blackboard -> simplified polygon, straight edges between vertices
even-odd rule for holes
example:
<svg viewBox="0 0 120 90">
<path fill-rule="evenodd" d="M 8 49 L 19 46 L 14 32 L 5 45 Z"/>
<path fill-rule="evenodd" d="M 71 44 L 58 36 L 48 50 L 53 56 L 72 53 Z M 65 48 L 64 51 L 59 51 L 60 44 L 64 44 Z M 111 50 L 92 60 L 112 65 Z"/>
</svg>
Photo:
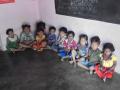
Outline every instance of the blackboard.
<svg viewBox="0 0 120 90">
<path fill-rule="evenodd" d="M 108 22 L 113 23 L 120 24 L 120 0 L 55 0 L 55 5 L 56 13 L 58 14 L 70 16 L 83 18 L 97 20 Z"/>
</svg>

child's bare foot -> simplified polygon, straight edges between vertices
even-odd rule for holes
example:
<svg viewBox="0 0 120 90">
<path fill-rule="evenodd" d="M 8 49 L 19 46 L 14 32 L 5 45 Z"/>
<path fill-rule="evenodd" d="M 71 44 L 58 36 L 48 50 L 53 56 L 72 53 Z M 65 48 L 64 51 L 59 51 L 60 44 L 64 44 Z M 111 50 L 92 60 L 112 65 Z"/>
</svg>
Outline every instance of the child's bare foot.
<svg viewBox="0 0 120 90">
<path fill-rule="evenodd" d="M 90 75 L 93 75 L 93 70 L 90 70 Z"/>
<path fill-rule="evenodd" d="M 43 48 L 39 49 L 38 51 L 42 52 L 43 50 Z"/>
<path fill-rule="evenodd" d="M 73 64 L 73 61 L 69 61 L 70 64 Z"/>
<path fill-rule="evenodd" d="M 62 63 L 64 60 L 64 58 L 61 58 Z"/>
<path fill-rule="evenodd" d="M 104 76 L 103 81 L 106 82 L 106 77 L 105 78 Z"/>
<path fill-rule="evenodd" d="M 34 48 L 32 49 L 36 51 L 38 49 Z"/>
<path fill-rule="evenodd" d="M 11 49 L 12 53 L 15 53 L 15 50 L 13 49 Z"/>
</svg>

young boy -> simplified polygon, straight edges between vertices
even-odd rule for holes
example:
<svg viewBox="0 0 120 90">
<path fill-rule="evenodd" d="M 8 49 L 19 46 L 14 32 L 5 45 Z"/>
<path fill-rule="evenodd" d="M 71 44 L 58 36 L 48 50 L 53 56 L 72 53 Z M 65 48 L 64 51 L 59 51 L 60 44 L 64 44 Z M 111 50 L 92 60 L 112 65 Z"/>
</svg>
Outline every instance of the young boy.
<svg viewBox="0 0 120 90">
<path fill-rule="evenodd" d="M 48 44 L 51 48 L 56 42 L 56 34 L 55 36 L 56 28 L 53 26 L 52 25 L 49 29 L 48 42 Z"/>
<path fill-rule="evenodd" d="M 24 48 L 32 48 L 33 42 L 34 42 L 34 38 L 31 32 L 30 25 L 26 24 L 22 25 L 22 30 L 23 30 L 20 37 L 20 46 Z"/>
<path fill-rule="evenodd" d="M 61 27 L 59 30 L 59 34 L 57 38 L 56 42 L 54 46 L 54 50 L 58 52 L 61 52 L 59 51 L 64 50 L 64 42 L 67 38 L 67 28 L 65 27 Z"/>
<path fill-rule="evenodd" d="M 78 63 L 83 65 L 81 66 L 85 66 L 83 67 L 87 70 L 90 70 L 90 74 L 94 74 L 93 73 L 95 69 L 95 66 L 98 62 L 99 64 L 101 51 L 99 49 L 100 42 L 100 38 L 97 36 L 95 36 L 91 38 L 91 43 L 90 48 L 89 48 L 87 57 L 85 61 L 83 62 Z"/>
<path fill-rule="evenodd" d="M 96 73 L 101 80 L 102 78 L 105 83 L 106 79 L 111 79 L 113 77 L 114 71 L 117 63 L 116 59 L 117 60 L 115 55 L 112 53 L 115 51 L 114 47 L 112 43 L 105 43 L 103 47 L 103 53 L 100 55 L 101 59 L 101 63 L 95 66 L 95 69 Z"/>
</svg>

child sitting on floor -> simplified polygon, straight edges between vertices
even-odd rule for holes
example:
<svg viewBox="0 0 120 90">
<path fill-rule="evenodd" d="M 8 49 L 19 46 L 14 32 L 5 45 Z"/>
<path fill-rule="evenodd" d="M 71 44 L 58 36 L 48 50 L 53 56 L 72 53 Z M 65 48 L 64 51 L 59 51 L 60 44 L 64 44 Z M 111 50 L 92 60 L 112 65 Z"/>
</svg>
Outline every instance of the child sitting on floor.
<svg viewBox="0 0 120 90">
<path fill-rule="evenodd" d="M 56 42 L 56 34 L 55 36 L 56 28 L 52 26 L 49 28 L 49 31 L 48 40 L 48 44 L 52 49 L 53 46 Z"/>
<path fill-rule="evenodd" d="M 85 63 L 89 69 L 90 70 L 90 74 L 94 74 L 93 73 L 95 69 L 95 65 L 100 62 L 100 58 L 101 50 L 99 48 L 100 42 L 100 38 L 97 36 L 95 36 L 91 38 L 91 45 L 88 52 L 88 63 L 87 64 Z"/>
<path fill-rule="evenodd" d="M 33 45 L 33 49 L 35 50 L 42 51 L 44 47 L 45 48 L 47 46 L 47 42 L 46 39 L 45 41 L 46 37 L 44 33 L 44 30 L 42 28 L 40 31 L 40 29 L 36 31 L 35 41 Z"/>
<path fill-rule="evenodd" d="M 26 24 L 22 25 L 22 30 L 23 30 L 20 37 L 20 46 L 24 48 L 32 48 L 33 42 L 34 42 L 34 38 L 31 32 L 30 25 Z"/>
<path fill-rule="evenodd" d="M 68 31 L 67 35 L 67 39 L 63 41 L 65 42 L 63 43 L 64 47 L 64 50 L 59 51 L 59 56 L 63 58 L 61 59 L 63 62 L 64 58 L 70 58 L 71 56 L 71 52 L 72 50 L 77 48 L 77 44 L 75 40 L 74 39 L 75 33 L 72 31 Z"/>
<path fill-rule="evenodd" d="M 57 38 L 56 42 L 53 46 L 53 50 L 59 52 L 62 50 L 64 50 L 64 45 L 63 44 L 67 37 L 67 28 L 65 27 L 61 27 L 59 30 L 59 34 Z"/>
<path fill-rule="evenodd" d="M 88 50 L 88 36 L 85 34 L 81 34 L 79 37 L 79 43 L 78 41 L 77 49 L 76 50 L 72 50 L 72 61 L 70 61 L 71 64 L 74 63 L 76 67 L 76 63 L 78 62 L 78 66 L 83 67 L 81 68 L 85 68 L 84 65 L 81 64 L 84 63 L 87 56 Z"/>
<path fill-rule="evenodd" d="M 37 30 L 43 29 L 44 31 L 45 36 L 46 34 L 46 40 L 48 38 L 49 32 L 46 28 L 46 23 L 42 21 L 40 21 L 36 23 L 36 30 Z"/>
<path fill-rule="evenodd" d="M 13 51 L 11 52 L 20 51 L 22 50 L 19 46 L 19 40 L 17 35 L 13 33 L 15 32 L 12 30 L 14 29 L 10 28 L 8 29 L 7 29 L 6 33 L 8 36 L 6 40 L 7 42 L 7 46 L 6 44 L 7 51 Z"/>
<path fill-rule="evenodd" d="M 103 47 L 103 54 L 100 55 L 101 59 L 101 63 L 97 65 L 96 64 L 95 70 L 99 78 L 103 79 L 104 83 L 106 80 L 106 79 L 110 79 L 114 76 L 113 75 L 117 62 L 116 61 L 116 57 L 117 56 L 113 55 L 114 50 L 115 51 L 114 47 L 112 43 L 105 43 Z"/>
<path fill-rule="evenodd" d="M 95 69 L 95 65 L 98 63 L 99 63 L 101 51 L 99 49 L 100 42 L 100 38 L 97 36 L 95 36 L 91 38 L 91 44 L 89 49 L 88 50 L 88 54 L 85 61 L 83 62 L 80 61 L 78 64 L 78 66 L 82 66 L 84 69 L 89 70 L 90 70 L 90 74 L 94 74 L 93 73 Z"/>
</svg>

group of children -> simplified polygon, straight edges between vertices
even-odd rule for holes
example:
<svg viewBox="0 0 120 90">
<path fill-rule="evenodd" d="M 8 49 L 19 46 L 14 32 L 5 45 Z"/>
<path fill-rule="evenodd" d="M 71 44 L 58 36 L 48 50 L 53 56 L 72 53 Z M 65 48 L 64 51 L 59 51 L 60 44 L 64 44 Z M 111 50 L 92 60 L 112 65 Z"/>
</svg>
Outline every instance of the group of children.
<svg viewBox="0 0 120 90">
<path fill-rule="evenodd" d="M 82 34 L 79 36 L 79 40 L 77 43 L 74 39 L 75 33 L 72 31 L 68 31 L 66 27 L 62 27 L 59 29 L 59 33 L 57 37 L 56 34 L 56 28 L 53 26 L 49 27 L 49 31 L 47 31 L 45 27 L 46 27 L 45 23 L 41 21 L 36 24 L 36 29 L 35 34 L 34 36 L 31 32 L 31 29 L 29 24 L 26 24 L 22 25 L 22 31 L 20 35 L 20 39 L 15 33 L 14 35 L 14 30 L 10 28 L 8 30 L 7 28 L 6 34 L 8 35 L 7 40 L 7 45 L 6 47 L 8 51 L 14 52 L 19 51 L 23 51 L 28 48 L 32 48 L 33 50 L 42 51 L 47 48 L 49 48 L 57 52 L 60 57 L 61 57 L 61 61 L 63 61 L 67 58 L 71 59 L 70 60 L 69 63 L 72 64 L 76 65 L 86 70 L 90 71 L 90 74 L 96 73 L 100 79 L 101 78 L 104 81 L 106 81 L 106 79 L 112 78 L 115 69 L 116 63 L 116 56 L 112 53 L 116 50 L 115 49 L 113 44 L 109 42 L 104 44 L 103 47 L 102 52 L 99 48 L 99 47 L 101 43 L 100 38 L 97 36 L 93 36 L 90 40 L 90 46 L 88 43 L 88 37 L 86 34 Z"/>
</svg>

